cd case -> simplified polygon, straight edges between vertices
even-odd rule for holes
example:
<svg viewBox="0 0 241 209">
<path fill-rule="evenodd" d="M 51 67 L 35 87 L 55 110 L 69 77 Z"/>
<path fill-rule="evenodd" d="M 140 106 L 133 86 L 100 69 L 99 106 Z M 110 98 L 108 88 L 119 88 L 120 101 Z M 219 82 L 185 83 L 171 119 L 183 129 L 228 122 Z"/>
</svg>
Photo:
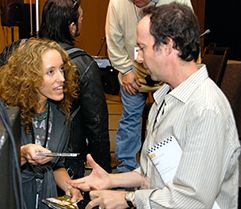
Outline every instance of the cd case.
<svg viewBox="0 0 241 209">
<path fill-rule="evenodd" d="M 65 196 L 55 197 L 47 198 L 42 200 L 42 202 L 46 204 L 49 208 L 58 209 L 84 209 L 87 204 L 88 204 L 88 200 L 84 199 L 76 203 L 72 203 L 71 201 L 71 197 L 64 195 Z"/>
<path fill-rule="evenodd" d="M 79 153 L 63 153 L 49 152 L 37 152 L 36 155 L 39 156 L 55 157 L 76 157 L 81 154 Z"/>
<path fill-rule="evenodd" d="M 42 202 L 46 204 L 49 208 L 58 209 L 79 209 L 76 203 L 72 203 L 71 200 L 71 198 L 69 196 L 65 195 L 66 196 L 57 197 L 53 197 L 42 200 Z"/>
</svg>

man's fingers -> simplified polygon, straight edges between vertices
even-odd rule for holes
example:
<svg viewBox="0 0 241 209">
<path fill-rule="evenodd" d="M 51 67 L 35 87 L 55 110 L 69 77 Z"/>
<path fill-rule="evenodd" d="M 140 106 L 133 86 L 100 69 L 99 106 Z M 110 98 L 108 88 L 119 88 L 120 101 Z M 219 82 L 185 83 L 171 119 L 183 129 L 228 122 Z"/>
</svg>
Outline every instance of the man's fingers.
<svg viewBox="0 0 241 209">
<path fill-rule="evenodd" d="M 68 181 L 68 185 L 69 184 L 74 187 L 77 188 L 78 188 L 84 191 L 89 191 L 90 187 L 85 184 L 86 180 L 85 182 L 85 177 L 83 178 L 71 180 Z"/>
<path fill-rule="evenodd" d="M 88 154 L 87 157 L 87 162 L 89 166 L 93 169 L 95 169 L 97 166 L 98 165 L 94 160 L 90 154 Z"/>
<path fill-rule="evenodd" d="M 138 88 L 137 84 L 133 83 L 134 84 L 123 85 L 124 90 L 126 91 L 131 95 L 133 95 L 137 92 Z"/>
<path fill-rule="evenodd" d="M 74 179 L 75 180 L 70 180 L 67 182 L 71 185 L 76 185 L 76 186 L 80 184 L 84 184 L 85 182 L 85 178 L 84 180 L 85 176 L 84 178 Z"/>
<path fill-rule="evenodd" d="M 101 199 L 97 197 L 97 198 L 92 199 L 88 204 L 87 203 L 86 209 L 91 209 L 97 206 L 100 206 L 101 204 Z"/>
</svg>

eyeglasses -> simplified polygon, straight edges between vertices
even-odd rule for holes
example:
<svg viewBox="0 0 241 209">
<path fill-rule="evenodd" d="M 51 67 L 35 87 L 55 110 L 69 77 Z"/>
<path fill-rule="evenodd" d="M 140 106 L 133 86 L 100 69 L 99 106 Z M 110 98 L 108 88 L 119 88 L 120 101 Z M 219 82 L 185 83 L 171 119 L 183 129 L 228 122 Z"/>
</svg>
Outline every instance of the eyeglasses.
<svg viewBox="0 0 241 209">
<path fill-rule="evenodd" d="M 78 3 L 78 0 L 72 0 L 73 3 L 72 8 L 73 10 L 75 8 Z"/>
</svg>

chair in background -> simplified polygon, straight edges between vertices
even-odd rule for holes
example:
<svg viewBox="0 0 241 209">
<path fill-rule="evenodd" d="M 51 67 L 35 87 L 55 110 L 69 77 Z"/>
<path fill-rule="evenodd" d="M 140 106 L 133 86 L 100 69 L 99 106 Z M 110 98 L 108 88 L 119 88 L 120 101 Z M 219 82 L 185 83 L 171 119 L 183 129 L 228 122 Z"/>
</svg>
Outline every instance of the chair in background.
<svg viewBox="0 0 241 209">
<path fill-rule="evenodd" d="M 209 75 L 212 80 L 219 86 L 220 86 L 222 81 L 225 69 L 227 64 L 228 56 L 228 48 L 226 47 L 218 47 L 215 45 L 210 45 L 204 49 L 204 54 L 202 59 L 202 63 L 206 64 Z"/>
<path fill-rule="evenodd" d="M 225 72 L 221 85 L 221 89 L 224 93 L 228 99 L 231 105 L 234 115 L 236 122 L 237 127 L 239 135 L 239 139 L 241 140 L 241 62 L 237 63 L 229 64 Z"/>
<path fill-rule="evenodd" d="M 224 93 L 228 99 L 231 105 L 236 122 L 237 127 L 239 136 L 239 140 L 241 141 L 241 62 L 238 63 L 228 64 L 227 68 L 224 75 L 223 80 L 221 84 L 221 88 Z M 241 209 L 241 175 L 239 178 L 239 194 L 238 205 L 238 209 Z M 239 171 L 241 174 L 241 155 L 239 158 Z"/>
</svg>

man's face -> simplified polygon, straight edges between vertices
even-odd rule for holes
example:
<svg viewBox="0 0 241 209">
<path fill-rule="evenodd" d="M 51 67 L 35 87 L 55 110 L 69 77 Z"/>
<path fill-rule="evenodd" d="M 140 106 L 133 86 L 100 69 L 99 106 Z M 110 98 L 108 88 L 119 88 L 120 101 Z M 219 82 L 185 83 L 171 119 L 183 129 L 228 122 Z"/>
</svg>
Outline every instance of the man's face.
<svg viewBox="0 0 241 209">
<path fill-rule="evenodd" d="M 137 7 L 141 8 L 147 5 L 151 0 L 131 0 Z"/>
<path fill-rule="evenodd" d="M 80 35 L 81 31 L 82 22 L 83 18 L 83 10 L 81 6 L 80 5 L 78 10 L 79 12 L 78 25 L 75 27 L 77 27 L 76 30 L 75 37 L 78 37 Z"/>
<path fill-rule="evenodd" d="M 143 65 L 147 70 L 151 77 L 154 81 L 159 81 L 163 80 L 165 71 L 164 72 L 165 66 L 165 60 L 166 62 L 165 56 L 162 50 L 163 45 L 162 45 L 157 49 L 153 47 L 155 41 L 153 36 L 151 35 L 149 30 L 150 26 L 150 17 L 148 16 L 143 17 L 138 24 L 137 29 L 137 43 L 139 47 L 138 55 L 137 58 L 137 62 L 142 63 Z"/>
</svg>

